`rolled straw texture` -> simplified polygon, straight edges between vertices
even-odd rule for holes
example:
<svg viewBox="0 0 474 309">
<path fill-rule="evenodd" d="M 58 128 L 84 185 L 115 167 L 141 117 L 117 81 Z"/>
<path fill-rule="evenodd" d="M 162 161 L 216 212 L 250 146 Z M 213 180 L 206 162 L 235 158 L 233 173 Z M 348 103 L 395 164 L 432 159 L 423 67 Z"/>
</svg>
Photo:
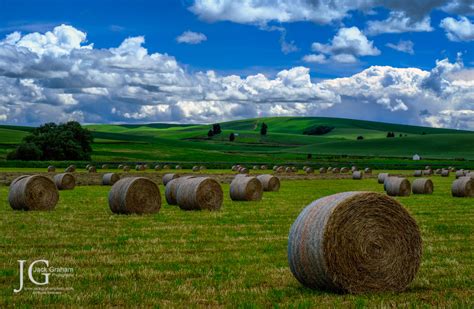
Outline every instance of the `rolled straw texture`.
<svg viewBox="0 0 474 309">
<path fill-rule="evenodd" d="M 71 190 L 75 188 L 76 182 L 74 175 L 70 173 L 62 173 L 54 176 L 53 180 L 58 190 Z"/>
<path fill-rule="evenodd" d="M 352 175 L 352 178 L 355 180 L 361 180 L 363 177 L 363 172 L 361 171 L 354 171 Z"/>
<path fill-rule="evenodd" d="M 162 179 L 163 185 L 165 185 L 166 187 L 167 183 L 168 183 L 173 179 L 181 177 L 179 176 L 181 175 L 174 173 L 169 173 L 164 175 L 163 175 Z"/>
<path fill-rule="evenodd" d="M 230 196 L 232 200 L 237 201 L 257 201 L 261 200 L 263 193 L 263 187 L 261 183 L 257 178 L 253 177 L 235 177 L 230 185 Z"/>
<path fill-rule="evenodd" d="M 413 175 L 415 176 L 413 177 L 422 177 L 423 173 L 423 171 L 421 170 L 415 170 Z"/>
<path fill-rule="evenodd" d="M 434 186 L 432 180 L 424 178 L 419 178 L 421 179 L 415 179 L 413 182 L 412 186 L 412 190 L 413 194 L 432 194 L 434 189 Z"/>
<path fill-rule="evenodd" d="M 451 189 L 453 198 L 454 197 L 474 197 L 474 180 L 469 177 L 461 177 L 456 180 L 453 183 Z"/>
<path fill-rule="evenodd" d="M 113 185 L 118 181 L 120 180 L 120 175 L 115 173 L 107 173 L 103 175 L 102 184 L 103 185 L 109 185 L 107 186 Z"/>
<path fill-rule="evenodd" d="M 197 177 L 185 180 L 183 184 L 178 187 L 177 194 L 177 202 L 180 208 L 184 210 L 208 210 L 215 211 L 221 208 L 223 201 L 223 192 L 219 183 L 214 179 L 207 177 Z"/>
<path fill-rule="evenodd" d="M 384 184 L 385 180 L 385 178 L 389 177 L 390 176 L 389 173 L 379 173 L 378 176 L 378 183 L 380 184 Z"/>
<path fill-rule="evenodd" d="M 293 224 L 290 230 L 288 244 L 288 257 L 290 269 L 297 280 L 307 287 L 314 289 L 329 290 L 338 292 L 361 293 L 389 291 L 398 292 L 405 290 L 415 277 L 420 266 L 422 254 L 422 241 L 417 223 L 404 208 L 394 199 L 382 194 L 373 192 L 343 192 L 316 200 L 304 209 Z"/>
<path fill-rule="evenodd" d="M 118 181 L 113 185 L 109 194 L 109 206 L 112 212 L 118 214 L 144 214 L 155 213 L 159 211 L 161 206 L 161 195 L 158 187 L 154 182 L 147 178 L 141 177 L 127 177 L 129 178 L 124 178 Z"/>
<path fill-rule="evenodd" d="M 411 185 L 408 179 L 399 177 L 388 177 L 385 179 L 384 186 L 386 193 L 390 196 L 409 196 L 411 193 Z"/>
<path fill-rule="evenodd" d="M 257 176 L 257 179 L 261 182 L 264 191 L 279 191 L 280 185 L 280 180 L 276 177 L 272 175 L 268 174 L 263 174 L 265 175 L 261 175 Z"/>
<path fill-rule="evenodd" d="M 52 210 L 54 209 L 59 199 L 59 193 L 54 182 L 47 177 L 39 175 L 28 176 L 30 175 L 24 175 L 13 180 L 10 186 L 8 198 L 10 206 L 15 210 L 37 210 L 41 211 Z"/>
<path fill-rule="evenodd" d="M 185 180 L 190 179 L 188 178 L 193 178 L 193 176 L 185 176 L 173 179 L 168 182 L 165 188 L 165 198 L 167 202 L 168 205 L 177 205 L 177 191 L 179 186 L 185 182 Z"/>
</svg>

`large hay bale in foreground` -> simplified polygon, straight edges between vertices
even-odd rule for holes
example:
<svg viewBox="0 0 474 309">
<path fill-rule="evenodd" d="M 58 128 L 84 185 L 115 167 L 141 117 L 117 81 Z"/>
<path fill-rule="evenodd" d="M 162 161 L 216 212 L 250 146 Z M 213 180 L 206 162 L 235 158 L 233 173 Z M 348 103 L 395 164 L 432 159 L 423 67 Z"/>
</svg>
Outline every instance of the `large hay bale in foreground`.
<svg viewBox="0 0 474 309">
<path fill-rule="evenodd" d="M 379 173 L 378 176 L 378 183 L 380 184 L 384 184 L 386 178 L 391 176 L 388 174 L 390 173 Z"/>
<path fill-rule="evenodd" d="M 288 258 L 291 271 L 298 281 L 309 288 L 354 293 L 383 292 L 381 291 L 402 292 L 415 277 L 420 266 L 422 254 L 422 241 L 417 223 L 404 208 L 394 199 L 382 194 L 373 192 L 343 192 L 316 200 L 303 210 L 291 227 L 288 239 Z"/>
<path fill-rule="evenodd" d="M 166 184 L 165 191 L 165 198 L 167 202 L 168 205 L 177 205 L 177 191 L 179 186 L 185 182 L 185 180 L 190 179 L 188 178 L 192 178 L 195 176 L 184 176 L 182 177 L 176 178 L 171 180 Z"/>
<path fill-rule="evenodd" d="M 263 193 L 263 187 L 261 183 L 257 178 L 253 177 L 235 177 L 230 185 L 230 196 L 232 200 L 237 201 L 257 201 L 261 200 Z"/>
<path fill-rule="evenodd" d="M 163 175 L 162 179 L 163 185 L 165 185 L 166 187 L 167 183 L 168 183 L 172 180 L 176 178 L 179 178 L 180 176 L 179 174 L 173 173 L 170 173 Z"/>
<path fill-rule="evenodd" d="M 161 195 L 158 187 L 154 182 L 147 178 L 141 177 L 127 177 L 129 178 L 124 178 L 118 181 L 113 185 L 109 194 L 109 206 L 112 212 L 118 214 L 142 214 L 155 213 L 159 211 L 161 206 Z"/>
<path fill-rule="evenodd" d="M 75 188 L 76 182 L 75 177 L 70 173 L 62 173 L 54 176 L 53 180 L 58 190 L 72 190 Z"/>
<path fill-rule="evenodd" d="M 279 191 L 280 186 L 280 182 L 279 178 L 269 174 L 263 174 L 265 175 L 261 175 L 257 176 L 257 179 L 261 182 L 264 191 Z"/>
<path fill-rule="evenodd" d="M 113 185 L 118 181 L 120 180 L 120 175 L 115 173 L 107 173 L 103 175 L 102 184 L 102 185 L 106 185 L 108 186 Z"/>
<path fill-rule="evenodd" d="M 56 168 L 54 166 L 50 165 L 49 167 L 48 165 L 47 171 L 50 172 L 55 172 L 56 170 Z"/>
<path fill-rule="evenodd" d="M 204 209 L 215 211 L 221 208 L 223 200 L 223 192 L 219 183 L 214 179 L 207 177 L 197 177 L 185 180 L 182 184 L 178 186 L 176 196 L 179 207 L 184 210 L 206 210 Z"/>
<path fill-rule="evenodd" d="M 413 180 L 412 189 L 413 194 L 431 194 L 433 193 L 434 187 L 433 182 L 429 179 L 423 178 Z"/>
<path fill-rule="evenodd" d="M 31 176 L 27 175 L 23 175 L 13 180 L 9 189 L 8 200 L 11 207 L 15 210 L 53 210 L 55 207 L 59 199 L 59 193 L 54 182 L 46 176 L 36 175 Z"/>
<path fill-rule="evenodd" d="M 415 170 L 413 176 L 416 177 L 422 177 L 423 175 L 423 171 L 421 170 Z"/>
<path fill-rule="evenodd" d="M 354 171 L 352 175 L 352 178 L 355 180 L 361 180 L 363 177 L 363 172 L 361 171 Z"/>
<path fill-rule="evenodd" d="M 470 177 L 468 178 L 474 179 L 474 172 L 470 172 L 468 173 L 467 173 L 465 177 Z"/>
<path fill-rule="evenodd" d="M 461 177 L 456 180 L 453 183 L 451 189 L 453 198 L 454 197 L 474 197 L 474 180 L 469 177 Z"/>
<path fill-rule="evenodd" d="M 411 193 L 411 185 L 408 179 L 399 177 L 387 177 L 384 182 L 384 186 L 386 193 L 390 196 L 409 196 Z"/>
</svg>

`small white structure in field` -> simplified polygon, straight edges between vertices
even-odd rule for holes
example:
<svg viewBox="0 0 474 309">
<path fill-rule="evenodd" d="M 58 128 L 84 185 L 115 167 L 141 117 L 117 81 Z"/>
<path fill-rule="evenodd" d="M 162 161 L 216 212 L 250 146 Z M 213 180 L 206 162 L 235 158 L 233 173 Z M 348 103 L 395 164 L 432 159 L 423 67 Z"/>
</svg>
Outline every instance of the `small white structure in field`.
<svg viewBox="0 0 474 309">
<path fill-rule="evenodd" d="M 422 158 L 417 154 L 416 154 L 414 155 L 413 156 L 413 160 L 418 161 Z"/>
</svg>

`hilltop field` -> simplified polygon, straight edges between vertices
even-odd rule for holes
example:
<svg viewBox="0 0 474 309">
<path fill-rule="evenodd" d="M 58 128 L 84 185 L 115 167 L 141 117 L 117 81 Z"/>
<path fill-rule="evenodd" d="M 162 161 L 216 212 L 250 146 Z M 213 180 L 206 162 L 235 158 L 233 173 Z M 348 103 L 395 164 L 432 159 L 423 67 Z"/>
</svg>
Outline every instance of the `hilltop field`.
<svg viewBox="0 0 474 309">
<path fill-rule="evenodd" d="M 474 160 L 474 132 L 402 125 L 337 118 L 293 117 L 278 117 L 241 120 L 221 123 L 222 133 L 209 139 L 207 133 L 212 125 L 145 124 L 141 125 L 86 125 L 93 132 L 95 139 L 93 146 L 93 160 L 97 162 L 147 161 L 152 162 L 206 162 L 241 163 L 262 162 L 273 163 L 296 162 L 307 162 L 307 154 L 313 154 L 313 161 L 340 160 L 349 157 L 363 162 L 378 163 L 390 161 L 394 164 L 410 164 L 412 154 L 419 154 L 426 160 L 443 160 L 440 165 L 447 164 L 453 161 Z M 33 128 L 13 126 L 0 126 L 0 158 L 5 158 L 7 153 Z M 316 126 L 325 126 L 334 128 L 324 135 L 304 135 L 303 131 Z M 268 126 L 268 135 L 260 136 L 260 127 L 264 121 Z M 236 139 L 231 143 L 228 136 L 233 132 Z M 393 132 L 395 137 L 387 139 L 387 132 Z M 363 139 L 357 140 L 360 135 Z"/>
</svg>

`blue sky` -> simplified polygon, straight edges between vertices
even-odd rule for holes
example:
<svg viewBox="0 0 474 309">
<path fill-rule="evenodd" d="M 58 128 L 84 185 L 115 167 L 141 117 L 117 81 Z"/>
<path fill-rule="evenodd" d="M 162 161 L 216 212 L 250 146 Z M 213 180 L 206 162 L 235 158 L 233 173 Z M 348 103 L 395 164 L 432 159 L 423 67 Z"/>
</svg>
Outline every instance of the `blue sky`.
<svg viewBox="0 0 474 309">
<path fill-rule="evenodd" d="M 474 4 L 471 0 L 444 1 L 440 0 L 366 0 L 362 6 L 357 1 L 335 0 L 330 7 L 325 0 L 305 1 L 227 0 L 149 1 L 16 1 L 2 0 L 0 4 L 0 85 L 8 95 L 0 96 L 0 122 L 15 124 L 36 124 L 49 116 L 60 120 L 75 119 L 85 122 L 209 122 L 249 117 L 295 115 L 335 116 L 436 126 L 473 129 Z M 128 54 L 128 64 L 108 65 L 112 61 L 117 61 L 117 49 L 128 40 L 135 42 L 120 51 Z M 81 75 L 73 70 L 92 58 L 96 59 L 97 65 L 81 67 Z M 38 75 L 37 67 L 59 68 L 44 70 Z M 12 67 L 12 61 L 21 66 L 16 72 Z M 59 87 L 57 76 L 65 76 Z M 61 43 L 61 38 L 69 42 L 67 46 Z M 160 72 L 160 66 L 166 67 L 166 72 Z M 113 72 L 114 78 L 104 82 Z M 147 69 L 146 64 L 158 69 Z M 33 106 L 36 113 L 29 112 Z"/>
</svg>

